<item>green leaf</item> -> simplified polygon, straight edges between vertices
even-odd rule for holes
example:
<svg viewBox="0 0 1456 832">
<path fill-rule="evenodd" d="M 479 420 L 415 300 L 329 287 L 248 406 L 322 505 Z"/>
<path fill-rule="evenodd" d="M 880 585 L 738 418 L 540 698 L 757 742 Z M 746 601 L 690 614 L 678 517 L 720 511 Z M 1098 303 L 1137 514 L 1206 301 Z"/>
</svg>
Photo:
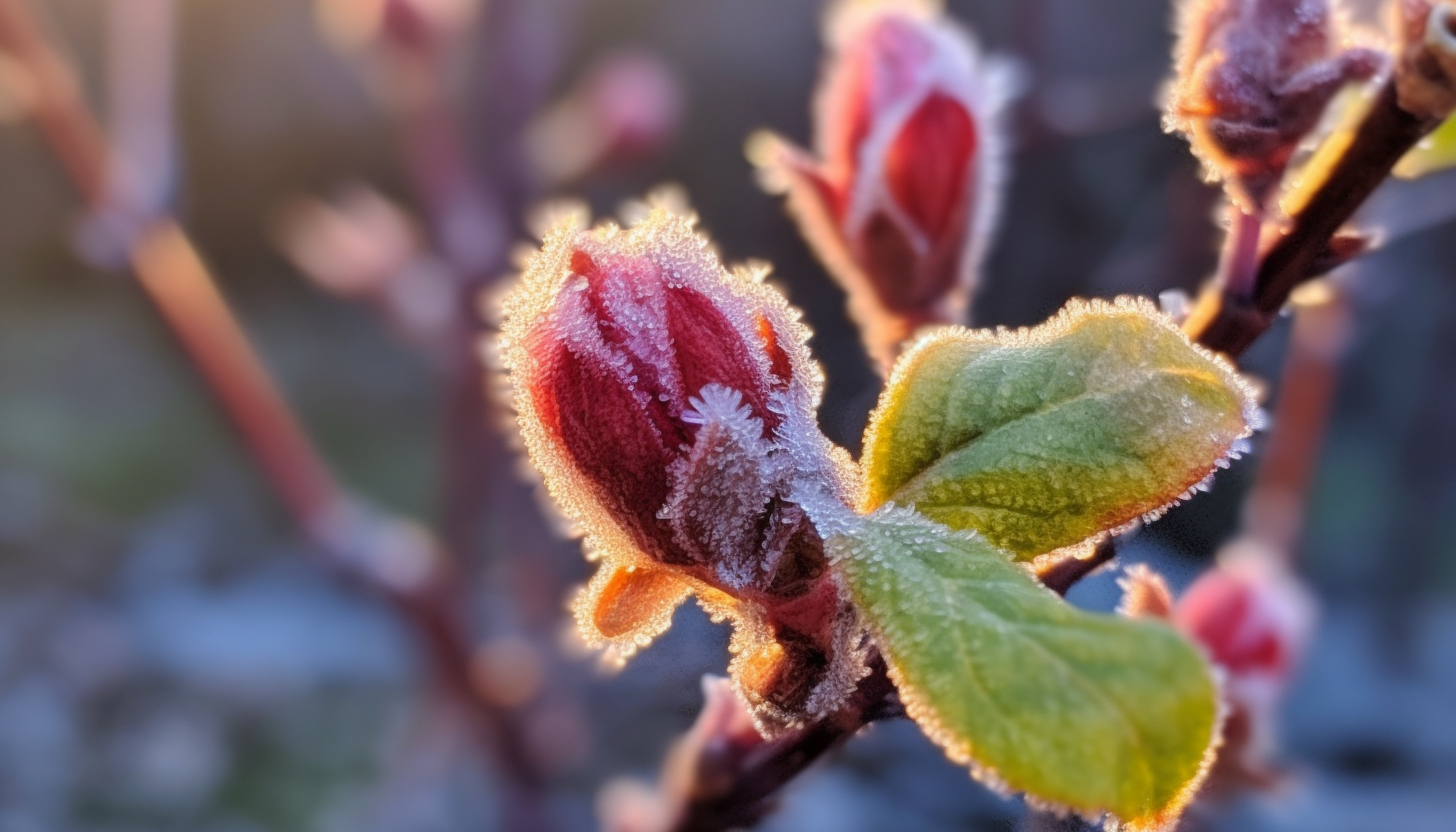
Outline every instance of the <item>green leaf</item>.
<svg viewBox="0 0 1456 832">
<path fill-rule="evenodd" d="M 1401 178 L 1412 179 L 1456 166 L 1456 116 L 1453 116 L 1440 125 L 1436 130 L 1405 155 L 1397 165 L 1394 172 Z"/>
<path fill-rule="evenodd" d="M 1209 668 L 1193 646 L 1161 621 L 1087 613 L 1068 605 L 980 535 L 950 530 L 905 509 L 887 508 L 865 518 L 857 532 L 829 539 L 832 560 L 884 655 L 909 713 L 952 759 L 969 765 L 977 778 L 1088 816 L 1111 812 L 1133 829 L 1158 829 L 1172 822 L 1195 790 L 1211 754 L 1217 718 L 1217 692 Z"/>
<path fill-rule="evenodd" d="M 1176 326 L 1147 302 L 1121 299 L 1114 303 L 1073 301 L 1056 317 L 1038 327 L 1016 331 L 974 331 L 953 327 L 924 339 L 900 359 L 872 416 L 865 443 L 866 512 L 894 500 L 952 528 L 979 530 L 994 544 L 1025 560 L 1073 545 L 1166 508 L 1237 454 L 1258 413 L 1250 391 L 1225 360 L 1191 344 Z"/>
</svg>

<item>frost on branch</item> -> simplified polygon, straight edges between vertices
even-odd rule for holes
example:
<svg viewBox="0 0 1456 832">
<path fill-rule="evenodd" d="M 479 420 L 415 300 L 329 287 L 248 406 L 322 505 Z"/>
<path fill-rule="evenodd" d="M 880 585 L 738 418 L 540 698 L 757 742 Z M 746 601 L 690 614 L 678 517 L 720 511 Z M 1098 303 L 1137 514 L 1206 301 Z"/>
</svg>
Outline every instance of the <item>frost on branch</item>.
<svg viewBox="0 0 1456 832">
<path fill-rule="evenodd" d="M 1003 172 L 1000 114 L 1009 86 L 1004 65 L 983 59 L 969 35 L 943 17 L 936 3 L 842 2 L 831 11 L 827 29 L 831 52 L 820 81 L 815 110 L 815 155 L 770 136 L 759 136 L 749 149 L 772 188 L 786 190 L 794 219 L 823 262 L 850 294 L 850 305 L 871 351 L 887 366 L 899 344 L 921 324 L 959 320 L 971 297 L 998 208 Z"/>
<path fill-rule="evenodd" d="M 1165 126 L 1186 135 L 1212 178 L 1221 179 L 1230 195 L 1249 214 L 1257 214 L 1279 183 L 1297 146 L 1316 126 L 1329 102 L 1345 84 L 1369 79 L 1383 68 L 1386 57 L 1378 51 L 1354 46 L 1346 26 L 1328 0 L 1183 0 L 1178 17 L 1179 40 L 1175 56 L 1174 75 L 1167 94 Z"/>
<path fill-rule="evenodd" d="M 587 639 L 623 658 L 668 628 L 672 610 L 690 593 L 717 619 L 735 623 L 733 679 L 765 729 L 794 724 L 834 708 L 863 672 L 857 624 L 827 569 L 821 534 L 793 496 L 806 480 L 841 503 L 851 501 L 851 465 L 821 436 L 813 420 L 823 382 L 806 346 L 808 331 L 781 296 L 763 283 L 764 272 L 726 271 L 689 220 L 658 209 L 630 229 L 608 224 L 589 230 L 571 217 L 546 234 L 543 248 L 527 261 L 520 283 L 506 299 L 502 350 L 528 455 L 557 501 L 584 533 L 589 553 L 603 563 L 577 604 L 577 618 Z"/>
</svg>

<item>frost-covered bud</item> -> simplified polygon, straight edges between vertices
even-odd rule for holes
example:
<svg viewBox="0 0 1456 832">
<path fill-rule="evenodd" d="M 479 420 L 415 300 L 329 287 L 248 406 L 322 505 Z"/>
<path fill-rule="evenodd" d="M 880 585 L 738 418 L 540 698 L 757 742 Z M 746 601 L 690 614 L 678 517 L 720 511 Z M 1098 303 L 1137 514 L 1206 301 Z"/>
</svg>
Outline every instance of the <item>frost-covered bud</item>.
<svg viewBox="0 0 1456 832">
<path fill-rule="evenodd" d="M 727 272 L 689 221 L 658 209 L 629 230 L 606 224 L 588 232 L 573 218 L 554 229 L 526 266 L 521 283 L 505 302 L 503 353 L 527 450 L 553 496 L 581 526 L 604 565 L 578 604 L 578 618 L 590 640 L 627 654 L 666 628 L 672 609 L 691 591 L 716 616 L 736 621 L 734 680 L 765 722 L 791 722 L 812 704 L 831 671 L 852 658 L 843 650 L 845 610 L 826 567 L 822 539 L 792 492 L 805 479 L 826 483 L 830 491 L 847 488 L 849 464 L 812 426 L 822 381 L 805 345 L 808 333 L 781 295 L 762 283 L 763 272 Z"/>
<path fill-rule="evenodd" d="M 1344 24 L 1327 0 L 1184 0 L 1179 15 L 1179 40 L 1175 56 L 1175 74 L 1167 96 L 1166 127 L 1185 134 L 1212 177 L 1222 179 L 1231 197 L 1250 213 L 1257 213 L 1278 185 L 1299 142 L 1316 127 L 1328 103 L 1345 84 L 1371 78 L 1383 68 L 1386 57 L 1378 51 L 1352 46 Z"/>
<path fill-rule="evenodd" d="M 1007 85 L 1003 66 L 983 60 L 968 34 L 944 18 L 933 3 L 843 2 L 830 16 L 827 36 L 831 53 L 819 83 L 815 115 L 816 158 L 768 136 L 749 149 L 774 187 L 787 189 L 791 211 L 819 257 L 850 294 L 851 307 L 872 352 L 888 366 L 898 345 L 920 325 L 959 320 L 969 302 L 996 212 L 1002 176 L 999 116 Z"/>
<path fill-rule="evenodd" d="M 1222 732 L 1223 744 L 1203 791 L 1210 798 L 1250 788 L 1262 789 L 1277 785 L 1281 778 L 1271 764 L 1277 708 L 1293 672 L 1305 650 L 1315 616 L 1314 602 L 1299 580 L 1287 570 L 1280 555 L 1256 539 L 1246 538 L 1234 542 L 1221 554 L 1217 565 L 1200 576 L 1176 602 L 1172 616 L 1176 627 L 1205 648 L 1211 660 L 1222 670 L 1222 685 L 1226 708 Z"/>
<path fill-rule="evenodd" d="M 1313 623 L 1313 602 L 1300 582 L 1285 570 L 1278 559 L 1251 541 L 1242 542 L 1213 568 L 1201 575 L 1178 600 L 1172 615 L 1177 627 L 1206 648 L 1212 660 L 1226 672 L 1227 693 L 1235 703 L 1263 713 L 1274 707 L 1303 652 Z"/>
<path fill-rule="evenodd" d="M 1399 39 L 1399 50 L 1395 71 L 1395 80 L 1400 106 L 1418 117 L 1436 119 L 1447 118 L 1456 108 L 1456 7 L 1448 2 L 1433 2 L 1429 0 L 1396 0 L 1390 5 Z"/>
</svg>

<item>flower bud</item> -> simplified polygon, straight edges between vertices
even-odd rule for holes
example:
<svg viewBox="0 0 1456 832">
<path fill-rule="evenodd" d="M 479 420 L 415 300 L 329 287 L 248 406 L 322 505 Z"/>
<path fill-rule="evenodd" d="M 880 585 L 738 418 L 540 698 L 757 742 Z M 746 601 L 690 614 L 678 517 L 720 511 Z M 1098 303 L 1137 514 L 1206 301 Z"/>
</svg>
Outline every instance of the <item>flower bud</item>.
<svg viewBox="0 0 1456 832">
<path fill-rule="evenodd" d="M 1222 180 L 1230 196 L 1249 214 L 1258 213 L 1282 178 L 1292 156 L 1304 137 L 1315 128 L 1331 99 L 1346 84 L 1371 78 L 1384 67 L 1385 55 L 1370 49 L 1352 47 L 1344 25 L 1326 0 L 1184 0 L 1179 16 L 1179 40 L 1175 57 L 1175 75 L 1168 93 L 1165 122 L 1168 129 L 1184 133 L 1212 176 Z"/>
<path fill-rule="evenodd" d="M 1271 764 L 1277 706 L 1306 645 L 1314 619 L 1314 603 L 1301 583 L 1285 568 L 1281 555 L 1255 539 L 1243 538 L 1221 553 L 1218 565 L 1201 575 L 1177 601 L 1172 615 L 1175 626 L 1206 649 L 1211 660 L 1221 668 L 1226 708 L 1222 732 L 1223 744 L 1203 790 L 1205 797 L 1213 799 L 1250 788 L 1266 789 L 1277 785 L 1282 779 Z"/>
<path fill-rule="evenodd" d="M 735 678 L 766 722 L 793 722 L 797 711 L 825 693 L 820 683 L 844 684 L 844 608 L 828 570 L 819 533 L 790 493 L 804 477 L 824 479 L 837 489 L 847 478 L 848 459 L 828 452 L 812 421 L 822 382 L 805 346 L 808 334 L 782 297 L 762 283 L 763 273 L 726 271 L 688 221 L 658 209 L 630 230 L 608 225 L 587 231 L 570 219 L 546 236 L 544 248 L 528 261 L 520 286 L 506 299 L 503 353 L 527 450 L 551 493 L 580 525 L 605 563 L 578 604 L 578 619 L 589 639 L 627 654 L 666 628 L 672 608 L 692 591 L 715 617 L 735 619 Z M 796 673 L 779 673 L 785 655 Z"/>
<path fill-rule="evenodd" d="M 1200 576 L 1178 600 L 1172 616 L 1178 628 L 1205 647 L 1214 663 L 1226 670 L 1229 696 L 1240 704 L 1262 711 L 1274 707 L 1305 647 L 1313 620 L 1313 604 L 1303 586 L 1268 552 L 1247 541 L 1217 565 Z"/>
<path fill-rule="evenodd" d="M 760 140 L 750 152 L 767 171 L 771 184 L 787 191 L 792 214 L 822 261 L 849 293 L 851 308 L 872 351 L 887 367 L 900 343 L 922 324 L 959 320 L 969 302 L 997 208 L 1001 179 L 1001 140 L 997 122 L 1007 86 L 1001 66 L 983 61 L 969 35 L 940 16 L 932 4 L 844 3 L 831 15 L 828 36 L 831 54 L 820 81 L 815 114 L 815 141 L 819 159 L 772 138 Z"/>
<path fill-rule="evenodd" d="M 1456 109 L 1456 7 L 1448 2 L 1433 2 L 1429 0 L 1396 0 L 1391 6 L 1399 39 L 1399 50 L 1395 70 L 1395 82 L 1401 108 L 1421 118 L 1444 119 Z"/>
</svg>

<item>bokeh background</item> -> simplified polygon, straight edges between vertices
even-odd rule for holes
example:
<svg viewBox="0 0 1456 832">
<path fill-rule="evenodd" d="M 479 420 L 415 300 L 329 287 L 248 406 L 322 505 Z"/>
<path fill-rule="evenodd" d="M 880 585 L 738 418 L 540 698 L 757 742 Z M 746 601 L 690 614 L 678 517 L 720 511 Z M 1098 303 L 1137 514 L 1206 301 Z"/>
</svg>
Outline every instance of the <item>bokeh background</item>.
<svg viewBox="0 0 1456 832">
<path fill-rule="evenodd" d="M 317 565 L 127 275 L 109 268 L 80 204 L 15 105 L 0 109 L 0 305 L 0 832 L 485 830 L 497 827 L 498 779 L 433 693 L 412 633 L 379 600 Z M 1314 644 L 1283 712 L 1280 753 L 1291 780 L 1202 819 L 1211 829 L 1450 831 L 1456 817 L 1456 232 L 1453 178 L 1387 186 L 1366 217 L 1385 230 L 1383 249 L 1346 270 L 1356 313 L 1298 560 L 1324 607 Z M 327 35 L 312 0 L 175 0 L 175 141 L 152 183 L 195 236 L 263 356 L 343 480 L 375 504 L 436 524 L 453 450 L 451 373 L 407 332 L 300 271 L 281 250 L 300 198 L 337 196 L 365 183 L 409 215 L 426 214 L 404 158 L 409 141 L 384 63 Z M 508 38 L 473 25 L 456 34 L 449 78 L 470 161 L 501 189 L 507 237 L 528 240 L 524 206 L 546 197 L 579 197 L 601 215 L 667 181 L 680 185 L 728 260 L 765 259 L 817 334 L 812 345 L 830 380 L 821 418 L 829 436 L 854 450 L 878 386 L 834 288 L 774 198 L 759 189 L 742 147 L 759 127 L 807 141 L 811 92 L 820 57 L 819 2 L 799 0 L 542 0 Z M 950 2 L 988 48 L 1021 61 L 1024 89 L 1009 121 L 1015 148 L 1001 227 L 975 314 L 979 324 L 1027 325 L 1048 316 L 1070 296 L 1194 290 L 1216 261 L 1216 190 L 1204 184 L 1182 140 L 1162 133 L 1154 100 L 1168 63 L 1171 11 L 1164 0 Z M 520 710 L 563 829 L 592 829 L 598 791 L 619 776 L 653 778 L 667 744 L 689 725 L 701 701 L 698 678 L 725 668 L 725 630 L 685 607 L 670 634 L 619 673 L 609 674 L 569 644 L 564 598 L 589 567 L 541 515 L 510 454 L 494 453 L 467 508 L 472 546 L 460 554 L 483 656 L 506 657 L 527 681 Z M 795 786 L 767 830 L 1014 829 L 1023 807 L 988 793 L 940 756 L 909 723 L 881 724 Z M 565 174 L 535 166 L 509 111 L 567 97 L 604 57 L 630 50 L 649 63 L 655 132 L 632 151 Z M 1184 586 L 1234 532 L 1258 453 L 1134 540 L 1123 559 L 1149 561 Z M 79 67 L 89 99 L 116 112 L 117 33 L 142 4 L 126 0 L 34 0 L 29 4 Z M 1247 357 L 1250 372 L 1274 378 L 1288 333 L 1280 326 Z M 1106 609 L 1116 601 L 1111 574 L 1089 578 L 1071 598 Z M 493 76 L 513 54 L 532 68 L 518 84 Z"/>
</svg>

